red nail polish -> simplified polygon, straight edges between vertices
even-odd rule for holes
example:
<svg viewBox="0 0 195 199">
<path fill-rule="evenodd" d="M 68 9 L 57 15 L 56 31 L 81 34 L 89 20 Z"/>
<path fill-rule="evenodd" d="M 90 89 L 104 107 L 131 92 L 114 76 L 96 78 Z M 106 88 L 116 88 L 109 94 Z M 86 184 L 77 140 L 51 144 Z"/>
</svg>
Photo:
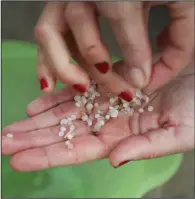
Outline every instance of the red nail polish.
<svg viewBox="0 0 195 199">
<path fill-rule="evenodd" d="M 40 81 L 40 86 L 41 90 L 43 90 L 48 87 L 48 83 L 47 83 L 46 79 L 42 78 Z"/>
<path fill-rule="evenodd" d="M 120 163 L 119 164 L 117 168 L 122 166 L 127 163 L 131 161 L 129 160 L 125 160 L 127 161 L 124 161 Z"/>
<path fill-rule="evenodd" d="M 120 97 L 129 102 L 133 99 L 132 95 L 128 92 L 124 91 L 125 92 L 121 92 L 119 95 L 119 97 Z"/>
<path fill-rule="evenodd" d="M 75 88 L 73 89 L 75 89 L 82 93 L 86 92 L 86 87 L 84 85 L 80 84 L 76 84 L 72 86 Z"/>
<path fill-rule="evenodd" d="M 93 135 L 97 137 L 98 135 L 98 133 L 96 132 L 92 132 Z"/>
<path fill-rule="evenodd" d="M 105 73 L 109 70 L 109 66 L 107 62 L 101 62 L 103 63 L 99 63 L 95 64 L 95 66 L 99 72 L 104 73 Z"/>
</svg>

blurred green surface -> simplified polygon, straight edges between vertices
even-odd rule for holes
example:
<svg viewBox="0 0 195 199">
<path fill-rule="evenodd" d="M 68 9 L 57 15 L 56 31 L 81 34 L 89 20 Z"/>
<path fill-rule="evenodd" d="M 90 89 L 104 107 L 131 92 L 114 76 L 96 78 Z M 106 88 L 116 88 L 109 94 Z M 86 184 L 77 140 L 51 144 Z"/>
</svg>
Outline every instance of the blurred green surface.
<svg viewBox="0 0 195 199">
<path fill-rule="evenodd" d="M 104 197 L 109 198 L 117 197 L 121 198 L 126 197 L 142 197 L 145 193 L 167 181 L 171 177 L 175 174 L 182 160 L 182 154 L 165 157 L 153 160 L 132 162 L 118 169 L 113 169 L 107 160 L 93 162 L 76 166 L 54 168 L 39 172 L 19 173 L 13 171 L 9 165 L 9 157 L 2 157 L 2 198 L 8 198 L 64 198 L 68 197 L 72 198 L 81 197 Z M 36 62 L 36 50 L 34 45 L 22 42 L 12 41 L 4 41 L 2 47 L 2 125 L 4 126 L 18 120 L 24 119 L 26 117 L 25 110 L 28 103 L 35 98 L 41 95 L 37 81 L 35 68 Z M 62 85 L 58 84 L 58 88 L 62 87 Z"/>
</svg>

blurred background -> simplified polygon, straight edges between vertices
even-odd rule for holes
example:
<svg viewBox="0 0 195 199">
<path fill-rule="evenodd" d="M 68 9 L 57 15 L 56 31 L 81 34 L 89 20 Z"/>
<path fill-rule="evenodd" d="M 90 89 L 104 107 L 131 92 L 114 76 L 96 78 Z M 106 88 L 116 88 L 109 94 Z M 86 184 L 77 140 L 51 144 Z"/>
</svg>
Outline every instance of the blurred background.
<svg viewBox="0 0 195 199">
<path fill-rule="evenodd" d="M 34 29 L 35 25 L 44 6 L 44 2 L 7 2 L 3 1 L 2 4 L 2 39 L 8 39 L 21 40 L 30 42 L 34 42 Z M 145 197 L 153 198 L 158 197 L 163 197 L 186 198 L 194 198 L 195 194 L 194 193 L 195 186 L 194 185 L 194 151 L 185 153 L 183 162 L 178 172 L 169 182 L 147 194 Z M 152 9 L 150 16 L 149 25 L 149 34 L 152 46 L 154 51 L 158 50 L 155 45 L 155 38 L 169 21 L 168 13 L 165 7 L 161 7 Z M 110 51 L 112 56 L 116 56 L 121 57 L 120 50 L 111 32 L 107 23 L 101 18 L 101 24 L 102 36 Z"/>
</svg>

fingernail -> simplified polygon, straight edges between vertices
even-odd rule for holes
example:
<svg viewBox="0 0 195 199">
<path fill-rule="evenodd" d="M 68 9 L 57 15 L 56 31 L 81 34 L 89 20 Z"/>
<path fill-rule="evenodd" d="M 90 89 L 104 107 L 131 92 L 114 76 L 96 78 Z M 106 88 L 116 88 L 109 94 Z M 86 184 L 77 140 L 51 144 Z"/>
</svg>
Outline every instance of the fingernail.
<svg viewBox="0 0 195 199">
<path fill-rule="evenodd" d="M 123 93 L 122 91 L 119 95 L 119 97 L 120 97 L 125 100 L 129 102 L 133 99 L 132 94 L 128 93 L 130 92 L 125 91 Z"/>
<path fill-rule="evenodd" d="M 133 86 L 137 87 L 138 88 L 142 88 L 144 87 L 146 82 L 145 81 L 145 76 L 143 72 L 140 68 L 134 67 L 130 69 L 130 78 L 133 84 Z"/>
<path fill-rule="evenodd" d="M 40 81 L 40 86 L 41 90 L 43 90 L 48 87 L 48 83 L 47 83 L 46 79 L 42 78 Z"/>
<path fill-rule="evenodd" d="M 131 161 L 129 160 L 125 160 L 127 161 L 124 161 L 118 164 L 118 166 L 114 168 L 117 168 L 122 166 Z"/>
<path fill-rule="evenodd" d="M 104 73 L 105 73 L 109 70 L 109 66 L 107 62 L 103 62 L 95 64 L 95 66 L 99 72 Z"/>
<path fill-rule="evenodd" d="M 72 86 L 75 87 L 73 88 L 80 92 L 82 93 L 86 92 L 86 87 L 84 85 L 80 84 L 76 84 Z"/>
<path fill-rule="evenodd" d="M 97 137 L 98 135 L 98 133 L 96 132 L 92 132 L 93 135 Z"/>
</svg>

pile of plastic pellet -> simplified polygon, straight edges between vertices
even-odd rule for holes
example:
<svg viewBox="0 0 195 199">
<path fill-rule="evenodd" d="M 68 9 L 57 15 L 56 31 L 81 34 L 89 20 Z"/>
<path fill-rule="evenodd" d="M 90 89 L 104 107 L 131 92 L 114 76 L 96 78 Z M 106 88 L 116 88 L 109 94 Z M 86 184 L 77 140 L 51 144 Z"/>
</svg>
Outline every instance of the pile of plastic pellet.
<svg viewBox="0 0 195 199">
<path fill-rule="evenodd" d="M 140 90 L 136 90 L 136 95 L 132 101 L 128 102 L 120 98 L 109 93 L 108 95 L 109 109 L 107 110 L 102 110 L 98 109 L 99 104 L 96 102 L 96 98 L 100 97 L 100 93 L 97 90 L 97 85 L 92 79 L 91 84 L 91 85 L 87 92 L 83 94 L 77 94 L 74 98 L 76 108 L 77 107 L 85 107 L 85 111 L 82 111 L 81 120 L 87 123 L 87 125 L 92 127 L 92 132 L 94 132 L 98 133 L 100 130 L 105 124 L 107 122 L 111 119 L 123 116 L 132 116 L 135 111 L 142 113 L 145 111 L 142 107 L 142 103 L 147 103 L 149 101 L 149 97 L 147 95 L 143 95 Z M 75 134 L 74 135 L 75 126 L 73 123 L 74 120 L 76 120 L 76 116 L 73 115 L 69 117 L 64 119 L 60 122 L 61 125 L 59 133 L 59 136 L 64 136 L 65 140 L 66 139 L 65 143 L 69 149 L 70 149 L 74 148 L 70 140 L 74 138 Z M 153 111 L 153 107 L 149 105 L 148 110 L 149 112 Z M 67 130 L 68 128 L 68 132 L 65 134 Z"/>
</svg>

